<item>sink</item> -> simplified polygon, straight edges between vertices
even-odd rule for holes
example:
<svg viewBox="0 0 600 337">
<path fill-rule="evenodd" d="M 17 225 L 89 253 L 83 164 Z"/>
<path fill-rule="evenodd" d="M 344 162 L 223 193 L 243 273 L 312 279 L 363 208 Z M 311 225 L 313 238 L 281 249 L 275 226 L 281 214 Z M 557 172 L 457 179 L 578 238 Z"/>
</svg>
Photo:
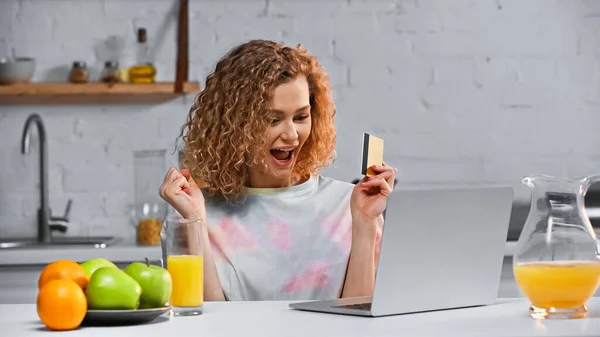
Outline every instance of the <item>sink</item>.
<svg viewBox="0 0 600 337">
<path fill-rule="evenodd" d="M 97 237 L 93 237 L 79 236 L 75 237 L 54 237 L 50 243 L 43 243 L 33 239 L 0 239 L 0 249 L 12 249 L 43 248 L 66 247 L 82 247 L 105 248 L 117 242 L 118 238 L 109 236 Z"/>
</svg>

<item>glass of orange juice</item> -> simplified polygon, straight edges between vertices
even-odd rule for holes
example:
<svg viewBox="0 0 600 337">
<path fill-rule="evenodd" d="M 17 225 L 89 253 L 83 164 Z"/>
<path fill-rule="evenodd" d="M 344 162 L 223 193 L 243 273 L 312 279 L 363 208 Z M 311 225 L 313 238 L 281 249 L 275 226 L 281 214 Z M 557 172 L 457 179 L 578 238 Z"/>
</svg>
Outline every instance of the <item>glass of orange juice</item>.
<svg viewBox="0 0 600 337">
<path fill-rule="evenodd" d="M 163 262 L 171 276 L 173 284 L 170 302 L 174 315 L 181 316 L 200 315 L 203 311 L 203 292 L 204 288 L 203 267 L 203 221 L 199 219 L 166 219 L 163 227 L 162 240 L 162 248 Z"/>
<path fill-rule="evenodd" d="M 600 175 L 589 176 L 578 179 L 565 179 L 542 175 L 534 175 L 523 178 L 522 183 L 531 188 L 531 202 L 530 211 L 517 243 L 516 250 L 513 257 L 513 269 L 516 282 L 522 292 L 530 301 L 529 313 L 534 319 L 561 319 L 584 318 L 588 313 L 587 301 L 594 295 L 600 284 L 600 245 L 585 210 L 584 204 L 586 192 L 592 183 L 600 181 Z"/>
</svg>

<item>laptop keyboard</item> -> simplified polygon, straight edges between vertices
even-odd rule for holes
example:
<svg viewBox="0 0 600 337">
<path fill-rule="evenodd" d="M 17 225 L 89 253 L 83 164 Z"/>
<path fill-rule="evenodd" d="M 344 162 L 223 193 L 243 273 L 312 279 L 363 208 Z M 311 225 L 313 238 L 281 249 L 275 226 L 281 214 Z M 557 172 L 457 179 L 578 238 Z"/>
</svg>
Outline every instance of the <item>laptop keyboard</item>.
<svg viewBox="0 0 600 337">
<path fill-rule="evenodd" d="M 336 307 L 351 309 L 362 310 L 371 310 L 371 303 L 360 303 L 358 304 L 342 305 Z"/>
</svg>

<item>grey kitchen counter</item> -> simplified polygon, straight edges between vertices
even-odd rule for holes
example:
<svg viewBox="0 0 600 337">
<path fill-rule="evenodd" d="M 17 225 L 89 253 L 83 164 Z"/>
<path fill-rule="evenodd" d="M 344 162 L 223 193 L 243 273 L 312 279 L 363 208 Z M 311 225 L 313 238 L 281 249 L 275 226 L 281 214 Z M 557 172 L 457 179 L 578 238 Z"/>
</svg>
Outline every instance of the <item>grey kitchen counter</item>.
<svg viewBox="0 0 600 337">
<path fill-rule="evenodd" d="M 7 266 L 38 265 L 44 265 L 56 260 L 63 259 L 68 259 L 82 262 L 94 258 L 105 258 L 115 263 L 125 263 L 133 261 L 143 261 L 147 258 L 153 261 L 157 261 L 161 259 L 161 250 L 160 246 L 143 246 L 114 244 L 115 245 L 104 248 L 65 246 L 56 246 L 49 248 L 32 248 L 0 249 L 0 267 Z"/>
<path fill-rule="evenodd" d="M 37 282 L 42 269 L 50 262 L 61 259 L 67 259 L 82 262 L 90 259 L 102 257 L 114 262 L 118 266 L 123 268 L 130 263 L 136 261 L 145 261 L 145 257 L 153 264 L 160 265 L 161 259 L 161 246 L 141 246 L 118 244 L 104 248 L 63 246 L 48 248 L 34 248 L 0 249 L 0 304 L 25 303 L 35 303 L 38 290 Z"/>
</svg>

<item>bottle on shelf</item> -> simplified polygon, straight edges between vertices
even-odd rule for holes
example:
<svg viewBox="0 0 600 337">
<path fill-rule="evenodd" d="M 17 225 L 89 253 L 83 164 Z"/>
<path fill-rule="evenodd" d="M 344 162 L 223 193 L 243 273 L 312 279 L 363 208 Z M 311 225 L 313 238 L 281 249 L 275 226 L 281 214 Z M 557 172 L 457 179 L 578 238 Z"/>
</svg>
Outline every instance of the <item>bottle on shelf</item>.
<svg viewBox="0 0 600 337">
<path fill-rule="evenodd" d="M 137 38 L 136 63 L 129 68 L 129 82 L 136 84 L 155 83 L 156 69 L 151 60 L 150 59 L 149 50 L 147 42 L 147 34 L 145 28 L 139 28 L 137 34 Z"/>
</svg>

